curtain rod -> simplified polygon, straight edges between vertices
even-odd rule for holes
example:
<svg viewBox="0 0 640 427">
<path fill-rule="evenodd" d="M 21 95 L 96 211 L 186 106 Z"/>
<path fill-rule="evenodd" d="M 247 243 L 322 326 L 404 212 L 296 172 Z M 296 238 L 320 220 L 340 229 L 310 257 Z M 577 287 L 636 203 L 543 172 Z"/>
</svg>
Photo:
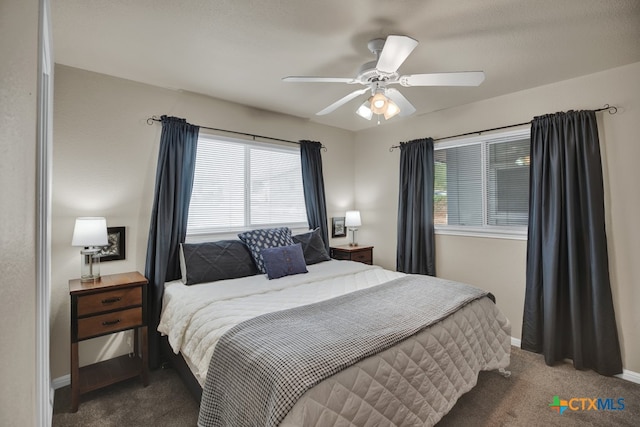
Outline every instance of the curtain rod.
<svg viewBox="0 0 640 427">
<path fill-rule="evenodd" d="M 296 144 L 300 145 L 300 141 L 294 141 L 277 138 L 260 135 L 230 130 L 223 129 L 204 126 L 197 125 L 198 127 L 209 130 L 218 131 L 240 135 L 252 137 L 255 142 L 255 138 L 266 139 L 276 141 Z M 154 115 L 146 120 L 147 124 L 151 125 L 155 122 L 161 122 L 161 119 Z M 328 148 L 321 144 L 321 148 L 326 152 Z"/>
<path fill-rule="evenodd" d="M 465 136 L 474 135 L 476 134 L 481 135 L 482 133 L 525 125 L 533 123 L 530 121 L 521 123 L 503 126 L 494 128 L 471 132 L 464 133 L 456 135 L 449 136 L 433 139 L 434 142 L 437 141 L 454 138 Z M 606 104 L 601 108 L 592 111 L 597 112 L 607 110 L 612 115 L 617 113 L 617 107 Z M 400 145 L 394 145 L 389 148 L 390 153 L 396 148 L 400 148 Z"/>
</svg>

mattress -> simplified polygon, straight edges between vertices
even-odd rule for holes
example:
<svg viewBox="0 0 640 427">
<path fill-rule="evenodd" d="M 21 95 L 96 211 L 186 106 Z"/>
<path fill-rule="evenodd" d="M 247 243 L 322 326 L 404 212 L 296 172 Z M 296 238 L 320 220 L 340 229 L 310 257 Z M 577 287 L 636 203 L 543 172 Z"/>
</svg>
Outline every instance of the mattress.
<svg viewBox="0 0 640 427">
<path fill-rule="evenodd" d="M 479 371 L 503 368 L 509 365 L 510 326 L 508 321 L 490 300 L 483 298 L 472 303 L 430 328 L 380 353 L 370 357 L 328 378 L 305 393 L 283 421 L 283 425 L 432 425 L 448 412 L 460 395 L 474 387 Z M 173 351 L 182 354 L 200 384 L 204 385 L 209 362 L 219 338 L 234 325 L 259 315 L 326 300 L 351 292 L 372 287 L 400 277 L 404 274 L 358 263 L 332 260 L 308 267 L 309 273 L 270 280 L 260 275 L 185 287 L 179 280 L 166 285 L 159 331 L 167 336 Z"/>
</svg>

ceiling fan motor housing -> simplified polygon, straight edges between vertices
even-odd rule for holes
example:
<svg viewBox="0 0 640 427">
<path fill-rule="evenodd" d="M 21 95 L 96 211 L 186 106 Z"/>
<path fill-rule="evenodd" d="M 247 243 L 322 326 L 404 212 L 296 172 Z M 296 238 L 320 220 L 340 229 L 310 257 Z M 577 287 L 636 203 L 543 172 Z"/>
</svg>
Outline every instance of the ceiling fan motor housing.
<svg viewBox="0 0 640 427">
<path fill-rule="evenodd" d="M 366 63 L 361 66 L 358 70 L 357 76 L 355 80 L 360 83 L 365 85 L 370 83 L 381 82 L 396 81 L 398 78 L 398 72 L 390 73 L 382 72 L 376 68 L 377 61 L 372 61 Z"/>
</svg>

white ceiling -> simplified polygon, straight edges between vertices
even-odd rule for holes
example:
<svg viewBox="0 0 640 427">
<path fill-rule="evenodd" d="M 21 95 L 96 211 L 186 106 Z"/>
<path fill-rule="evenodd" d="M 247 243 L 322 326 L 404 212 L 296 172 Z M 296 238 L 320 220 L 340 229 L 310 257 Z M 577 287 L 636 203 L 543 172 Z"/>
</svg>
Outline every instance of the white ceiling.
<svg viewBox="0 0 640 427">
<path fill-rule="evenodd" d="M 397 87 L 417 108 L 417 115 L 464 104 L 640 61 L 640 0 L 239 0 L 52 0 L 53 38 L 57 63 L 163 87 L 194 92 L 258 108 L 306 118 L 315 122 L 355 131 L 376 125 L 357 116 L 354 110 L 367 98 L 366 93 L 326 116 L 315 116 L 317 112 L 358 87 L 337 83 L 283 83 L 280 78 L 291 75 L 353 77 L 360 65 L 376 58 L 366 49 L 369 39 L 395 34 L 411 36 L 421 42 L 398 71 L 402 74 L 483 70 L 487 79 L 478 87 Z M 165 113 L 150 110 L 149 115 Z M 406 120 L 396 117 L 390 121 Z"/>
</svg>

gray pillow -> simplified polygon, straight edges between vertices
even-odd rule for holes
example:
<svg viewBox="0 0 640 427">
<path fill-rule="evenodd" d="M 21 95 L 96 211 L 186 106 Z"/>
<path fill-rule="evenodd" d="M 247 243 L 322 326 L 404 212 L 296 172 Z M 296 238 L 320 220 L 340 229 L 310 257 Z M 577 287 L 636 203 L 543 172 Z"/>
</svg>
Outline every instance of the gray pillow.
<svg viewBox="0 0 640 427">
<path fill-rule="evenodd" d="M 262 249 L 274 247 L 289 246 L 294 243 L 291 238 L 291 230 L 286 227 L 279 227 L 281 228 L 259 229 L 249 231 L 238 234 L 238 236 L 246 245 L 249 249 L 256 265 L 259 271 L 263 273 L 267 273 L 261 253 Z"/>
<path fill-rule="evenodd" d="M 223 240 L 221 241 L 192 244 L 183 243 L 181 247 L 183 253 L 185 270 L 182 275 L 187 278 L 185 284 L 189 285 L 250 276 L 258 274 L 258 270 L 247 247 L 240 240 Z"/>
<path fill-rule="evenodd" d="M 309 265 L 315 264 L 321 262 L 330 260 L 330 257 L 327 251 L 319 228 L 318 228 L 310 232 L 292 236 L 292 240 L 296 243 L 301 243 L 306 264 Z"/>
</svg>

